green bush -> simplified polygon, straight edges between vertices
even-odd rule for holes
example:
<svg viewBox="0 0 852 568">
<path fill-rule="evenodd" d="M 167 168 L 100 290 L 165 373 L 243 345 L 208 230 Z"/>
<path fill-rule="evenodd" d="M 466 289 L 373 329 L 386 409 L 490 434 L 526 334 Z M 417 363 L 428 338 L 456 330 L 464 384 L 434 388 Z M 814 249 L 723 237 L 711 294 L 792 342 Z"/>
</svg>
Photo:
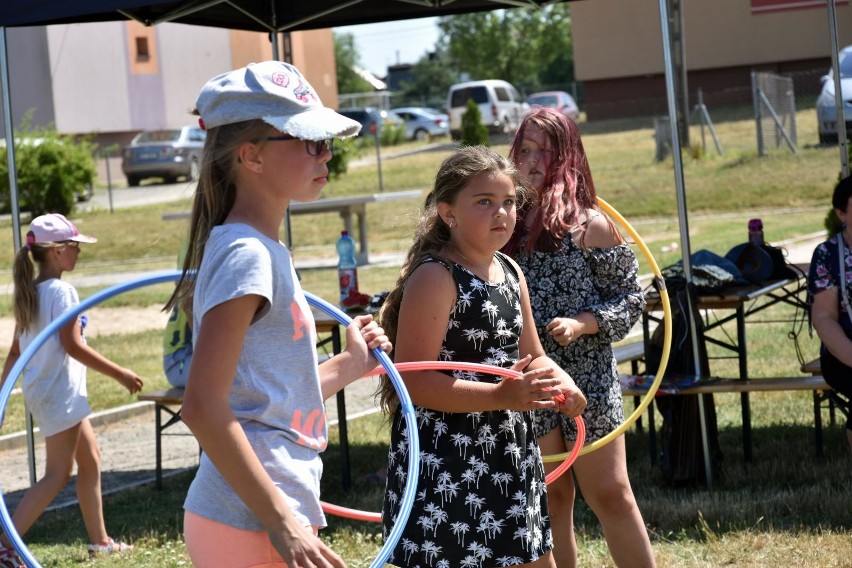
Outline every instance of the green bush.
<svg viewBox="0 0 852 568">
<path fill-rule="evenodd" d="M 329 179 L 334 179 L 338 178 L 348 171 L 349 160 L 358 156 L 360 152 L 355 137 L 341 139 L 335 139 L 332 158 L 328 163 L 329 175 Z"/>
<path fill-rule="evenodd" d="M 404 141 L 405 126 L 401 124 L 391 124 L 384 124 L 381 129 L 381 142 L 382 146 L 388 146 L 397 145 Z"/>
<path fill-rule="evenodd" d="M 17 169 L 18 199 L 21 210 L 29 211 L 34 216 L 50 212 L 70 214 L 80 194 L 84 194 L 93 183 L 96 176 L 95 162 L 93 157 L 94 145 L 87 139 L 76 141 L 69 137 L 64 137 L 52 130 L 43 129 L 25 132 L 16 139 L 15 153 Z M 10 209 L 10 190 L 6 150 L 4 146 L 0 151 L 0 198 L 6 210 Z"/>
<path fill-rule="evenodd" d="M 488 129 L 482 123 L 482 118 L 481 113 L 477 104 L 473 99 L 468 99 L 465 112 L 463 113 L 461 121 L 461 145 L 472 146 L 479 145 L 490 146 L 490 139 Z"/>
</svg>

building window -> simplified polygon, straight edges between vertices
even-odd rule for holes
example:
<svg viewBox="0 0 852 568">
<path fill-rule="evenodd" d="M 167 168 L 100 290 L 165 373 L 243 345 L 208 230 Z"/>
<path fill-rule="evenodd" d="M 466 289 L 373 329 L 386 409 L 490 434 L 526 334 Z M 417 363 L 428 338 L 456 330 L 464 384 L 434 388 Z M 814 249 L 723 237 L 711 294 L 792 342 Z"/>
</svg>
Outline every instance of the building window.
<svg viewBox="0 0 852 568">
<path fill-rule="evenodd" d="M 136 62 L 146 62 L 150 60 L 150 54 L 148 41 L 148 37 L 135 37 L 136 51 Z"/>
</svg>

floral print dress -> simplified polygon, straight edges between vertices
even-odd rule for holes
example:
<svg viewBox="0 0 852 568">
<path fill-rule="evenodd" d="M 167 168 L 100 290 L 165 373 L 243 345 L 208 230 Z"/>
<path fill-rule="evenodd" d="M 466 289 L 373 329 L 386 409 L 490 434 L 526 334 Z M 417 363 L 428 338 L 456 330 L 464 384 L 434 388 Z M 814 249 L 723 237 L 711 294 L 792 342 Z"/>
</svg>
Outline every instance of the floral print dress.
<svg viewBox="0 0 852 568">
<path fill-rule="evenodd" d="M 824 290 L 836 287 L 838 288 L 838 296 L 842 303 L 842 294 L 838 286 L 845 285 L 848 297 L 852 300 L 852 252 L 846 244 L 841 231 L 816 247 L 813 253 L 808 276 L 808 291 L 811 298 L 816 294 Z M 852 321 L 842 304 L 838 306 L 839 323 L 849 337 L 852 338 Z M 846 282 L 840 283 L 840 264 L 838 247 L 843 246 L 842 253 L 845 269 Z"/>
<path fill-rule="evenodd" d="M 624 422 L 624 411 L 617 367 L 611 344 L 624 338 L 641 316 L 646 303 L 638 279 L 638 261 L 627 243 L 608 248 L 583 249 L 576 244 L 569 233 L 563 240 L 561 248 L 554 252 L 533 251 L 520 254 L 516 259 L 527 280 L 532 310 L 542 345 L 546 353 L 570 375 L 587 399 L 587 406 L 583 414 L 587 443 L 601 439 Z M 564 347 L 555 342 L 544 329 L 554 317 L 571 317 L 583 312 L 590 312 L 595 315 L 599 328 L 598 334 L 581 336 L 578 340 Z M 542 410 L 534 412 L 536 436 L 541 437 L 561 425 L 566 441 L 576 440 L 576 424 L 556 411 Z"/>
<path fill-rule="evenodd" d="M 552 548 L 541 453 L 533 435 L 531 413 L 507 410 L 464 413 L 451 413 L 415 406 L 420 447 L 420 469 L 416 497 L 406 527 L 388 562 L 400 567 L 473 568 L 516 565 L 533 562 Z M 457 300 L 450 317 L 439 360 L 484 363 L 509 368 L 518 358 L 518 341 L 523 325 L 518 277 L 510 263 L 498 252 L 505 275 L 503 283 L 487 283 L 460 265 L 436 258 L 427 258 L 422 262 L 439 262 L 451 271 L 458 288 Z M 383 511 L 383 533 L 386 537 L 396 521 L 407 478 L 409 430 L 402 414 L 398 409 L 394 416 L 387 466 L 388 476 Z M 466 371 L 447 371 L 451 375 L 464 380 L 499 382 L 501 377 Z"/>
</svg>

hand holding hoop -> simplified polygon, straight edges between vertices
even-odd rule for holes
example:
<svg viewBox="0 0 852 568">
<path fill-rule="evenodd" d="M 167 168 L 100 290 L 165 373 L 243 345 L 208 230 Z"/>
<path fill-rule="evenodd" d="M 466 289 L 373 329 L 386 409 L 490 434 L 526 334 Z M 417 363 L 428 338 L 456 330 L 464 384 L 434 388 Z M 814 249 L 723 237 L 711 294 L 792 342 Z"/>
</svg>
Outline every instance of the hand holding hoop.
<svg viewBox="0 0 852 568">
<path fill-rule="evenodd" d="M 612 441 L 619 436 L 639 418 L 652 400 L 664 376 L 671 346 L 672 332 L 672 323 L 669 299 L 662 274 L 652 254 L 642 238 L 629 222 L 604 200 L 598 197 L 598 202 L 604 212 L 610 216 L 626 230 L 643 252 L 659 284 L 661 304 L 664 312 L 664 341 L 661 362 L 654 380 L 647 393 L 631 415 L 618 427 L 602 438 L 584 447 L 579 455 L 584 455 L 597 449 Z M 557 462 L 564 459 L 569 453 L 561 453 L 542 457 L 543 461 L 547 463 Z"/>
</svg>

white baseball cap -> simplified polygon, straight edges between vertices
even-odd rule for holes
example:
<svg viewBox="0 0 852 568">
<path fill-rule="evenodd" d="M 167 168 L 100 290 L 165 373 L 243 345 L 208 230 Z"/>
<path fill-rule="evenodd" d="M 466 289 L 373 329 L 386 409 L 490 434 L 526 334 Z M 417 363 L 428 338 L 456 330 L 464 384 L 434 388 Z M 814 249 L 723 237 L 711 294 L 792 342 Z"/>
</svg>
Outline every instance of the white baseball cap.
<svg viewBox="0 0 852 568">
<path fill-rule="evenodd" d="M 313 88 L 294 65 L 278 61 L 266 61 L 218 75 L 207 82 L 202 89 L 196 101 L 196 108 L 201 118 L 202 126 L 207 129 L 233 123 L 259 119 L 282 132 L 303 140 L 317 141 L 335 137 L 347 137 L 356 135 L 362 127 L 359 123 L 324 106 Z"/>
</svg>

